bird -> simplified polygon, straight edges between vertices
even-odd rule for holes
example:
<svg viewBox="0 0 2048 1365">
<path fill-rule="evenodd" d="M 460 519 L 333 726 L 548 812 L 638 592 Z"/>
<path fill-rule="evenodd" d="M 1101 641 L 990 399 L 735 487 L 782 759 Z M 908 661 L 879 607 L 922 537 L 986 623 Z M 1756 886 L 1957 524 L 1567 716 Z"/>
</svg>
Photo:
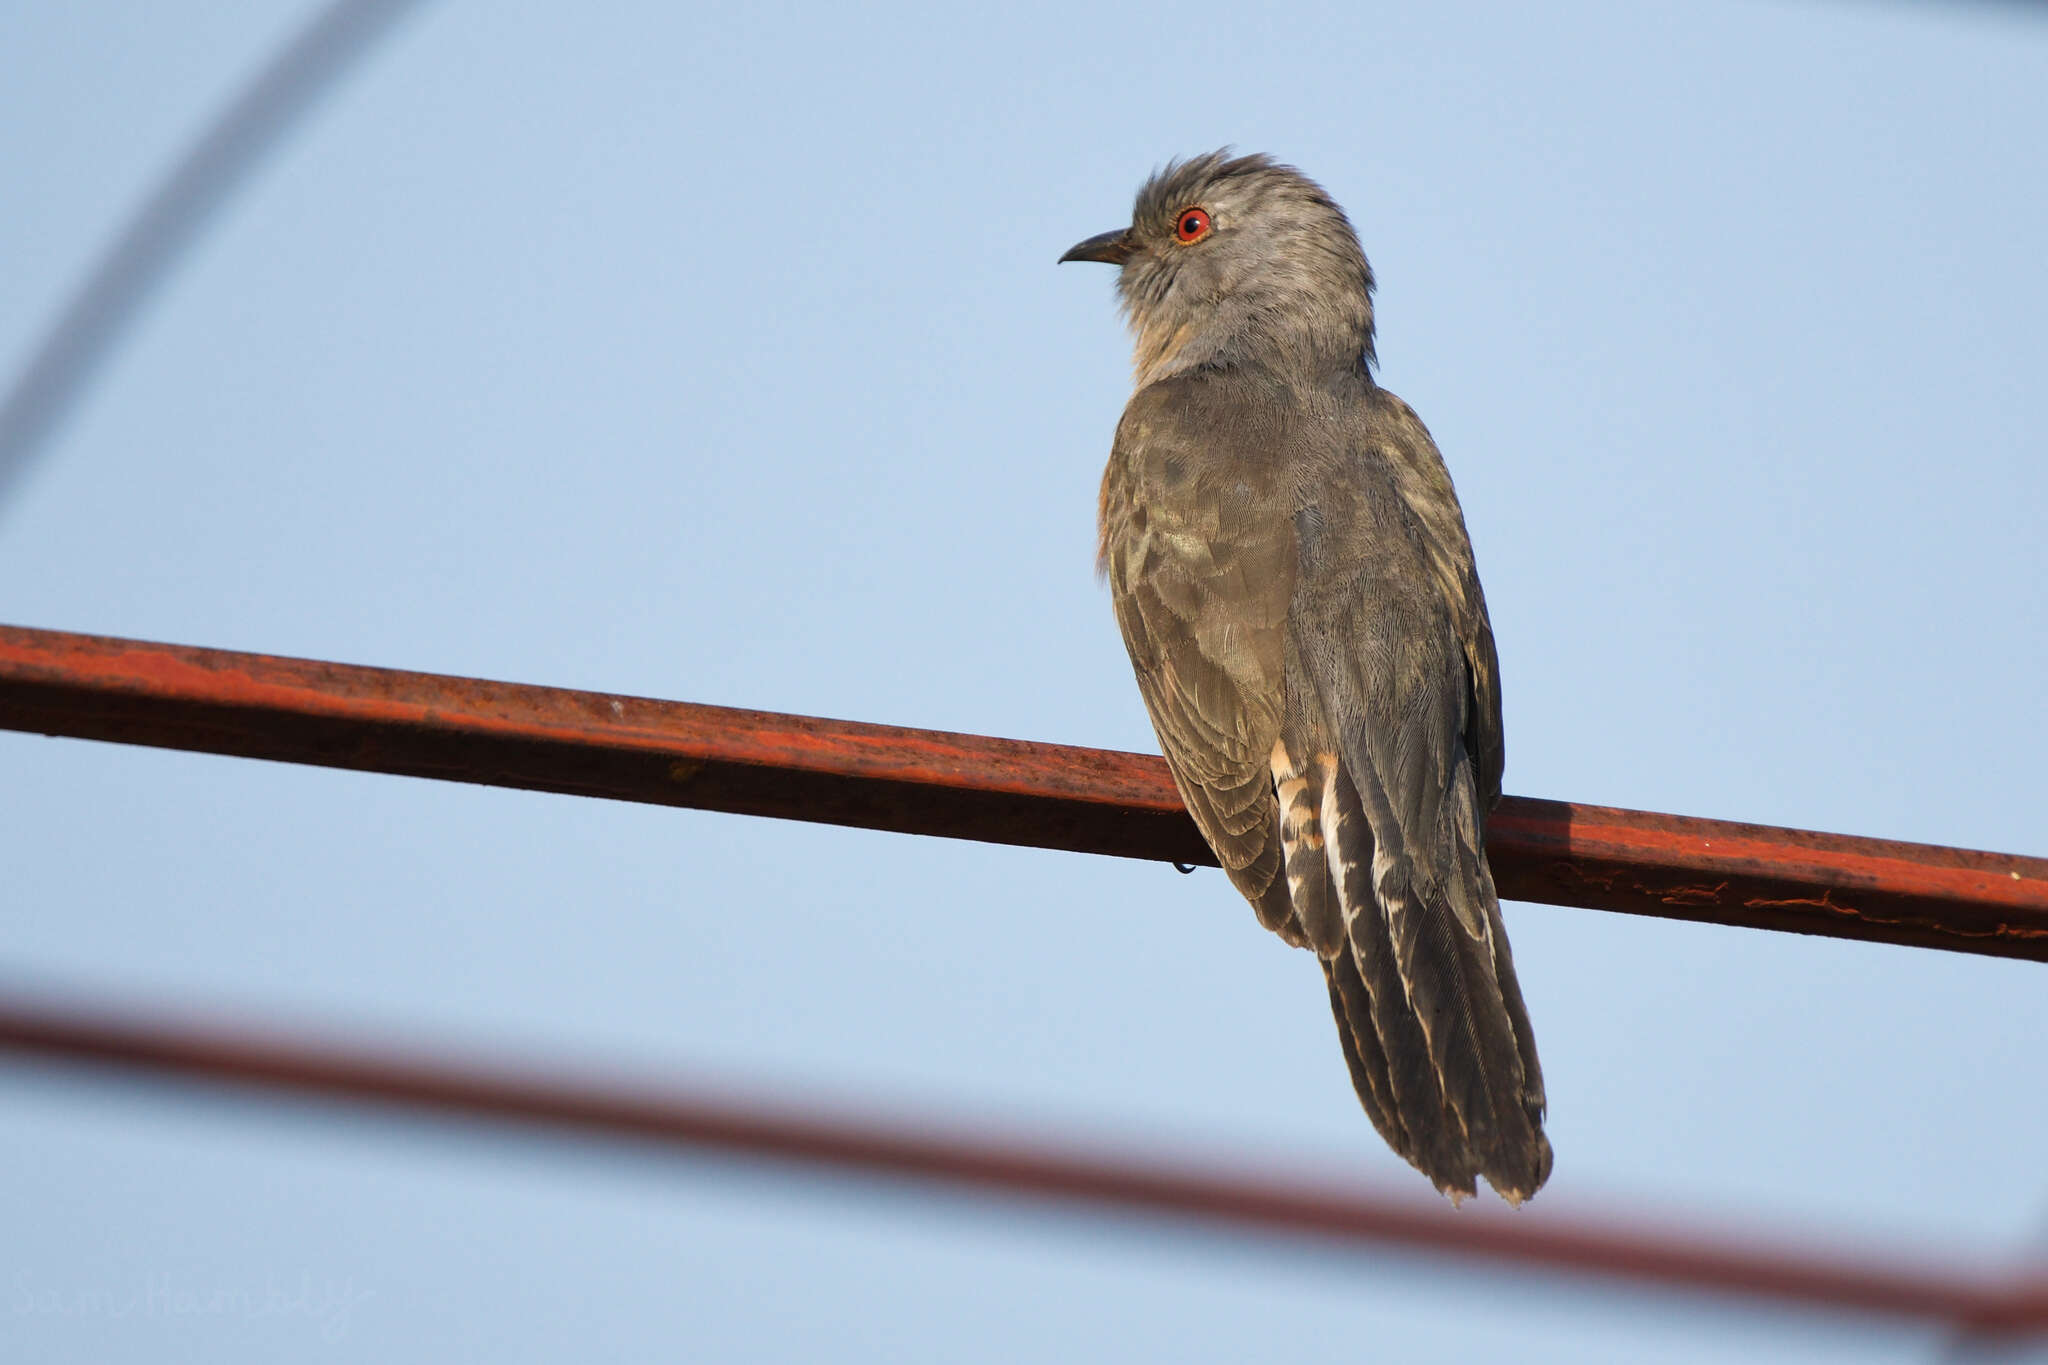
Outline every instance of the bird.
<svg viewBox="0 0 2048 1365">
<path fill-rule="evenodd" d="M 1442 456 L 1414 409 L 1375 381 L 1374 276 L 1347 215 L 1320 185 L 1286 163 L 1226 149 L 1165 164 L 1138 191 L 1129 225 L 1079 241 L 1059 259 L 1114 264 L 1121 307 L 1133 338 L 1134 391 L 1118 423 L 1098 499 L 1098 561 L 1145 705 L 1184 805 L 1259 923 L 1319 960 L 1352 1088 L 1378 1134 L 1457 1206 L 1481 1178 L 1515 1207 L 1544 1185 L 1552 1166 L 1542 1074 L 1484 846 L 1486 819 L 1500 795 L 1504 759 L 1497 651 L 1463 513 Z"/>
</svg>

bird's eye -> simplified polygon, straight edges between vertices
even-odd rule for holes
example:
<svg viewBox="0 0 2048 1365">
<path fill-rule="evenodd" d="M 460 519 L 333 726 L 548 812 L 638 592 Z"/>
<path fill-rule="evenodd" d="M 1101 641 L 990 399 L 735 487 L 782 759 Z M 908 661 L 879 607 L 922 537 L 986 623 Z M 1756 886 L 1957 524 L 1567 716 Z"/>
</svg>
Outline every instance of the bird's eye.
<svg viewBox="0 0 2048 1365">
<path fill-rule="evenodd" d="M 1176 225 L 1176 236 L 1181 243 L 1192 243 L 1200 240 L 1210 232 L 1212 224 L 1209 216 L 1206 211 L 1198 207 L 1192 207 L 1184 210 L 1179 216 Z"/>
</svg>

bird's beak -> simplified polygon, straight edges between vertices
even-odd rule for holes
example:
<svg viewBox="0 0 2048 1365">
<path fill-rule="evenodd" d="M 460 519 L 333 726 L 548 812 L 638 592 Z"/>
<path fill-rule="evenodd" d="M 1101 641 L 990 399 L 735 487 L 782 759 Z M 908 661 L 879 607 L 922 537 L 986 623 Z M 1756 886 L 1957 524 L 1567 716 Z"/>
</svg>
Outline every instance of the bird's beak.
<svg viewBox="0 0 2048 1365">
<path fill-rule="evenodd" d="M 1120 266 L 1134 254 L 1135 248 L 1130 229 L 1124 228 L 1096 235 L 1074 245 L 1059 258 L 1059 264 L 1074 261 L 1101 262 Z"/>
</svg>

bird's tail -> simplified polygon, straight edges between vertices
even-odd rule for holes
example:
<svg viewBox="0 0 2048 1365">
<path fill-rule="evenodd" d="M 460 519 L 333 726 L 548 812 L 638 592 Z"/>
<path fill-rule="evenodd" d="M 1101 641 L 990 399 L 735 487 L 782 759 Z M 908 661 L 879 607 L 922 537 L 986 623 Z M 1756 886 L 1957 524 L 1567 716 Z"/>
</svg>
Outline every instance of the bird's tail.
<svg viewBox="0 0 2048 1365">
<path fill-rule="evenodd" d="M 1542 1127 L 1546 1105 L 1540 1068 L 1483 847 L 1483 835 L 1470 764 L 1460 752 L 1431 831 L 1413 847 L 1379 839 L 1367 811 L 1377 792 L 1364 798 L 1341 762 L 1327 764 L 1319 824 L 1343 929 L 1342 941 L 1317 943 L 1346 1060 L 1361 1103 L 1388 1144 L 1455 1200 L 1473 1193 L 1479 1175 L 1516 1205 L 1545 1183 L 1553 1157 Z"/>
</svg>

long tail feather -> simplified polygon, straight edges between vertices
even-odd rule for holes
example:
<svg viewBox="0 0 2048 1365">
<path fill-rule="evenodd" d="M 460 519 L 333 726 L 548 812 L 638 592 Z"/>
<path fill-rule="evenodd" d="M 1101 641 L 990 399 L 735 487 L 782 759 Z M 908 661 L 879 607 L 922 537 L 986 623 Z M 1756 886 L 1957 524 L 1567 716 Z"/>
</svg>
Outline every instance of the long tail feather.
<svg viewBox="0 0 2048 1365">
<path fill-rule="evenodd" d="M 1349 954 L 1365 996 L 1363 1011 L 1348 1006 L 1341 1021 L 1356 1035 L 1371 1034 L 1386 1059 L 1392 1099 L 1401 1127 L 1412 1140 L 1400 1153 L 1453 1198 L 1473 1193 L 1477 1162 L 1463 1131 L 1453 1122 L 1444 1100 L 1445 1071 L 1438 1063 L 1430 1034 L 1414 1005 L 1405 962 L 1377 893 L 1375 870 L 1382 860 L 1353 782 L 1340 767 L 1327 785 L 1323 819 L 1331 873 L 1345 921 Z"/>
</svg>

